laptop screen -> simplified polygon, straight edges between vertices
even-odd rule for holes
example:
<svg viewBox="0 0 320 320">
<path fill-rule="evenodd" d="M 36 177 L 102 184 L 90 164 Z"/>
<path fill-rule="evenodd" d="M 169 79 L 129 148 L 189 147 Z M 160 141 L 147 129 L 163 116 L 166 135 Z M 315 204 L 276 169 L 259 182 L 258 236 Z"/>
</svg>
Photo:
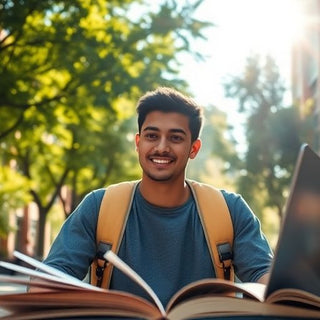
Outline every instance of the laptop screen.
<svg viewBox="0 0 320 320">
<path fill-rule="evenodd" d="M 293 288 L 307 291 L 316 295 L 320 295 L 320 159 L 318 155 L 312 151 L 308 145 L 303 145 L 300 151 L 293 178 L 289 197 L 286 206 L 280 234 L 271 272 L 270 279 L 266 292 L 266 296 L 279 289 L 284 288 Z"/>
</svg>

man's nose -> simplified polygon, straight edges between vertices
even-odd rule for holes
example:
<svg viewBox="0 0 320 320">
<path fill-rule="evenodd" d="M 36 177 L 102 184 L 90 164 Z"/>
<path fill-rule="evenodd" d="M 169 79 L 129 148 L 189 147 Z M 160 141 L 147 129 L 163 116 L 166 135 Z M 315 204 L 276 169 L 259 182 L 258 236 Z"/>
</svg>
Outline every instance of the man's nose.
<svg viewBox="0 0 320 320">
<path fill-rule="evenodd" d="M 166 137 L 161 137 L 161 139 L 159 139 L 157 145 L 155 146 L 155 150 L 159 152 L 169 152 L 170 148 L 168 140 L 167 141 Z"/>
</svg>

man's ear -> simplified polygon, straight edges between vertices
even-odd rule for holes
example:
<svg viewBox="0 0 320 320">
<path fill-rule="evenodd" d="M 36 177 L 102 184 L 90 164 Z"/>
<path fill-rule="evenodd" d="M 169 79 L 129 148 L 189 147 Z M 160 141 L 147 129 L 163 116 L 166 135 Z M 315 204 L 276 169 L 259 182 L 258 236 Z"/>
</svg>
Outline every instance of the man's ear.
<svg viewBox="0 0 320 320">
<path fill-rule="evenodd" d="M 140 137 L 139 133 L 136 133 L 135 138 L 135 148 L 137 152 L 138 150 L 139 145 Z"/>
<path fill-rule="evenodd" d="M 190 159 L 194 159 L 198 153 L 201 147 L 201 141 L 202 140 L 199 139 L 195 140 L 192 144 L 189 156 Z"/>
</svg>

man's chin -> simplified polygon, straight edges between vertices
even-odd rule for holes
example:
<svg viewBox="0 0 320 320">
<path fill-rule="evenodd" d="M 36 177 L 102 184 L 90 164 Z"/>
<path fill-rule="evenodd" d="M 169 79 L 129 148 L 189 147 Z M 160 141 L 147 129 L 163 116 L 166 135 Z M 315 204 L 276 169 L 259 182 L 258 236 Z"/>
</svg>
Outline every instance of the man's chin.
<svg viewBox="0 0 320 320">
<path fill-rule="evenodd" d="M 152 181 L 159 182 L 167 182 L 171 181 L 172 178 L 171 174 L 170 176 L 165 176 L 157 175 L 147 174 L 148 178 L 152 180 Z"/>
</svg>

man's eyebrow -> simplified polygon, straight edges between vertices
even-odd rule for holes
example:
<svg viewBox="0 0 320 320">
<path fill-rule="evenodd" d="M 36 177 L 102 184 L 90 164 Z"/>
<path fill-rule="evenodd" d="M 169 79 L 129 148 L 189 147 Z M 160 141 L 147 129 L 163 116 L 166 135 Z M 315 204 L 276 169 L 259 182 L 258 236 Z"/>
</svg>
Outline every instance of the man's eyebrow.
<svg viewBox="0 0 320 320">
<path fill-rule="evenodd" d="M 172 133 L 182 133 L 183 135 L 187 135 L 185 131 L 183 129 L 177 128 L 173 128 L 169 130 Z M 143 131 L 157 131 L 157 132 L 161 130 L 157 127 L 149 126 L 145 128 L 144 127 Z"/>
<path fill-rule="evenodd" d="M 174 129 L 170 129 L 169 131 L 175 133 L 182 133 L 183 135 L 187 135 L 185 131 L 183 129 L 177 128 L 172 128 Z"/>
<path fill-rule="evenodd" d="M 149 131 L 147 130 L 154 131 L 159 131 L 159 128 L 157 127 L 150 126 L 146 127 L 142 130 L 145 131 Z"/>
</svg>

